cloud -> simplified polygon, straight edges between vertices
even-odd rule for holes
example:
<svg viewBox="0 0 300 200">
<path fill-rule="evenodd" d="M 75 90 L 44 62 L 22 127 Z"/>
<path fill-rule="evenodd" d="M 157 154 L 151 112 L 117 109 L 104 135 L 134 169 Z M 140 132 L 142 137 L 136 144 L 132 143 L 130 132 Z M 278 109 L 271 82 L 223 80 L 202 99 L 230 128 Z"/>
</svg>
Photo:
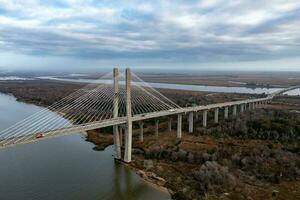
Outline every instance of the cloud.
<svg viewBox="0 0 300 200">
<path fill-rule="evenodd" d="M 194 61 L 195 63 L 208 62 L 265 60 L 299 55 L 300 49 L 299 43 L 300 39 L 300 4 L 298 0 L 263 0 L 258 2 L 254 1 L 240 0 L 225 1 L 217 0 L 160 1 L 156 0 L 150 1 L 127 0 L 123 1 L 111 1 L 107 0 L 99 1 L 84 1 L 74 0 L 54 1 L 30 0 L 26 1 L 10 0 L 0 0 L 0 52 L 10 51 L 17 54 L 34 55 L 44 55 L 73 57 L 85 59 L 109 59 L 152 60 L 161 61 L 166 60 L 174 62 Z"/>
</svg>

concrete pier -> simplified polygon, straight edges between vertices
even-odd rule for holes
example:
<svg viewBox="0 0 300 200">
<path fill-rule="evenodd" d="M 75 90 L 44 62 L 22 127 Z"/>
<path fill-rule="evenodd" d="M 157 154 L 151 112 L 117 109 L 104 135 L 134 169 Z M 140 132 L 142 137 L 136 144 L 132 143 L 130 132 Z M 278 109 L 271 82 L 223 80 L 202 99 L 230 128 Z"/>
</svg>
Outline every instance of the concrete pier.
<svg viewBox="0 0 300 200">
<path fill-rule="evenodd" d="M 172 130 L 172 118 L 170 116 L 168 119 L 168 131 L 171 132 Z"/>
<path fill-rule="evenodd" d="M 143 142 L 143 134 L 144 130 L 143 132 L 144 122 L 140 121 L 139 122 L 140 133 L 139 138 L 140 142 Z"/>
<path fill-rule="evenodd" d="M 177 138 L 181 138 L 182 136 L 182 114 L 178 114 L 177 125 Z"/>
<path fill-rule="evenodd" d="M 236 117 L 237 115 L 237 105 L 234 105 L 233 108 L 233 117 Z"/>
<path fill-rule="evenodd" d="M 130 161 L 131 163 L 132 149 L 132 121 L 131 102 L 131 72 L 129 68 L 126 68 L 126 90 L 126 103 L 127 121 L 127 125 L 125 133 L 125 150 L 124 161 L 129 163 Z"/>
<path fill-rule="evenodd" d="M 219 116 L 219 108 L 215 108 L 214 113 L 214 122 L 217 123 L 218 123 L 219 119 L 218 120 Z"/>
<path fill-rule="evenodd" d="M 113 77 L 114 95 L 113 114 L 113 118 L 118 118 L 119 102 L 119 84 L 118 86 L 119 78 L 119 73 L 117 68 L 114 68 L 113 71 Z M 115 153 L 115 158 L 117 159 L 121 159 L 121 146 L 120 142 L 119 129 L 118 125 L 114 125 L 116 126 L 113 126 L 113 134 Z"/>
<path fill-rule="evenodd" d="M 193 133 L 193 123 L 194 119 L 193 121 L 194 115 L 194 114 L 195 113 L 191 112 L 190 111 L 188 119 L 189 129 L 189 133 Z"/>
<path fill-rule="evenodd" d="M 243 113 L 244 111 L 244 104 L 241 104 L 240 107 L 240 112 Z"/>
<path fill-rule="evenodd" d="M 203 127 L 207 127 L 207 110 L 204 110 L 203 113 Z"/>
<path fill-rule="evenodd" d="M 224 110 L 224 118 L 227 119 L 228 119 L 228 114 L 229 110 L 228 107 L 225 107 Z"/>
<path fill-rule="evenodd" d="M 155 136 L 158 137 L 159 131 L 159 120 L 155 120 Z"/>
<path fill-rule="evenodd" d="M 120 143 L 120 147 L 123 147 L 123 129 L 120 125 L 119 128 L 119 136 L 120 140 L 119 138 Z"/>
</svg>

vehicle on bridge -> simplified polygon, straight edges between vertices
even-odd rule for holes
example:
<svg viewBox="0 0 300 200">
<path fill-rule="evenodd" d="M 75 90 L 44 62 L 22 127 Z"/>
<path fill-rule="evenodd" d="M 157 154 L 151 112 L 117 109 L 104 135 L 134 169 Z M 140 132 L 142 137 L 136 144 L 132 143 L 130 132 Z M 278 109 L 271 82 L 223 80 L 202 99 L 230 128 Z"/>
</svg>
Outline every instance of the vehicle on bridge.
<svg viewBox="0 0 300 200">
<path fill-rule="evenodd" d="M 42 133 L 37 133 L 35 136 L 36 139 L 43 138 L 44 136 L 44 134 Z"/>
</svg>

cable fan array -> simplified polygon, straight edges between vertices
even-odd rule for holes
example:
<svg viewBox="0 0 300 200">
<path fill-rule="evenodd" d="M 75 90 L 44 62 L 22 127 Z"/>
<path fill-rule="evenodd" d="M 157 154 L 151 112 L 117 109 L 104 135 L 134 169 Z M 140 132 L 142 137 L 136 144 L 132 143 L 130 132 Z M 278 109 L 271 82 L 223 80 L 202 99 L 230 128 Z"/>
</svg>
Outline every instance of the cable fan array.
<svg viewBox="0 0 300 200">
<path fill-rule="evenodd" d="M 47 107 L 10 127 L 0 132 L 0 147 L 37 140 L 36 134 L 43 134 L 43 137 L 48 137 L 52 135 L 53 131 L 66 128 L 99 122 L 104 122 L 113 119 L 114 101 L 116 94 L 119 100 L 118 104 L 118 117 L 122 117 L 126 116 L 126 99 L 125 76 L 122 72 L 119 76 L 119 92 L 115 94 L 112 78 L 112 73 L 107 73 L 94 83 L 89 84 L 48 107 Z M 141 79 L 137 75 L 132 72 L 131 81 L 131 95 L 132 115 L 163 111 L 181 107 L 170 100 Z"/>
</svg>

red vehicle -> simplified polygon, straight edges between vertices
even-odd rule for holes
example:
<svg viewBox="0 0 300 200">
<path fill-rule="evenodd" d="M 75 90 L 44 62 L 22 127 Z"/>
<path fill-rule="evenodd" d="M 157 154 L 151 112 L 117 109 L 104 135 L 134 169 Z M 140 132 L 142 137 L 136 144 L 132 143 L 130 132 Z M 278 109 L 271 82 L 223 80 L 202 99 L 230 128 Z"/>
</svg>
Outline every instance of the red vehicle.
<svg viewBox="0 0 300 200">
<path fill-rule="evenodd" d="M 43 138 L 45 136 L 41 133 L 37 133 L 35 137 L 37 138 L 35 139 Z"/>
</svg>

